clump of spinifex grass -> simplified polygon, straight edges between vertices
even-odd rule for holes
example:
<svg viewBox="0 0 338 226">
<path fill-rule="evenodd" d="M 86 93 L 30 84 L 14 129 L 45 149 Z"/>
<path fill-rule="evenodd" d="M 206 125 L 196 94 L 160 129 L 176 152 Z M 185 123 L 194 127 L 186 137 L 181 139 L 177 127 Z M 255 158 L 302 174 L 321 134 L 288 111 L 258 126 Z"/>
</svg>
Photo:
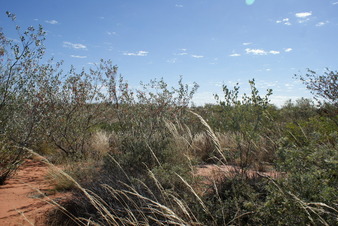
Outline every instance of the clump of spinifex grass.
<svg viewBox="0 0 338 226">
<path fill-rule="evenodd" d="M 62 221 L 62 225 L 148 225 L 152 224 L 159 225 L 165 225 L 170 224 L 175 225 L 200 224 L 187 203 L 178 194 L 173 191 L 164 189 L 154 174 L 150 170 L 148 176 L 153 182 L 154 187 L 151 188 L 143 182 L 138 180 L 133 181 L 113 159 L 112 163 L 116 164 L 122 174 L 125 174 L 127 182 L 118 182 L 120 188 L 115 188 L 107 184 L 95 184 L 96 188 L 96 192 L 85 188 L 66 173 L 53 165 L 44 158 L 40 158 L 54 170 L 74 184 L 77 190 L 74 200 L 71 200 L 63 207 L 56 203 L 51 203 L 57 206 L 60 210 L 51 215 L 48 223 L 52 225 L 59 225 Z M 198 203 L 207 211 L 200 197 L 195 193 L 193 189 L 182 177 L 177 175 L 177 176 L 192 194 L 198 199 Z M 24 149 L 35 155 L 39 155 L 29 149 Z M 88 210 L 92 212 L 84 212 L 80 213 L 78 212 Z M 84 216 L 76 216 L 81 214 Z"/>
</svg>

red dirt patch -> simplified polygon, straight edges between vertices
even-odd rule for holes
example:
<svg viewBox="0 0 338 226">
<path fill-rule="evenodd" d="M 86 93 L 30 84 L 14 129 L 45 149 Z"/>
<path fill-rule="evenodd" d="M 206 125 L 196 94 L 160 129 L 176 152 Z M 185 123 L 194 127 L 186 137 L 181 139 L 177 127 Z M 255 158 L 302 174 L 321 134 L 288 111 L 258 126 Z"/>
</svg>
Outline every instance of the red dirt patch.
<svg viewBox="0 0 338 226">
<path fill-rule="evenodd" d="M 5 185 L 0 186 L 0 225 L 6 225 L 10 226 L 19 225 L 44 225 L 44 219 L 46 212 L 55 207 L 48 203 L 47 200 L 61 201 L 69 198 L 69 194 L 61 193 L 55 193 L 52 189 L 52 181 L 45 178 L 48 172 L 48 166 L 40 161 L 34 160 L 26 160 L 20 167 L 15 175 L 7 181 Z M 43 194 L 39 193 L 37 190 L 38 188 Z"/>
<path fill-rule="evenodd" d="M 238 173 L 245 173 L 239 168 L 241 167 L 230 165 L 220 165 L 208 164 L 206 165 L 199 165 L 196 169 L 196 175 L 200 176 L 213 180 L 221 179 L 223 177 L 231 177 Z M 275 170 L 271 170 L 266 172 L 263 172 L 249 169 L 244 172 L 250 177 L 254 176 L 258 173 L 262 175 L 267 176 L 274 178 L 276 178 L 282 175 L 284 173 L 276 172 Z"/>
<path fill-rule="evenodd" d="M 273 169 L 266 172 L 262 172 L 254 170 L 249 169 L 245 171 L 246 172 L 241 171 L 240 167 L 232 165 L 223 165 L 208 164 L 204 165 L 200 165 L 195 168 L 195 175 L 201 177 L 202 179 L 201 183 L 197 186 L 197 190 L 200 195 L 207 193 L 210 188 L 210 185 L 214 184 L 217 180 L 218 181 L 222 180 L 226 178 L 231 178 L 235 176 L 236 175 L 243 173 L 243 174 L 248 176 L 249 177 L 253 177 L 258 175 L 258 174 L 262 176 L 267 176 L 275 179 L 284 175 L 286 174 L 284 173 L 275 171 Z"/>
</svg>

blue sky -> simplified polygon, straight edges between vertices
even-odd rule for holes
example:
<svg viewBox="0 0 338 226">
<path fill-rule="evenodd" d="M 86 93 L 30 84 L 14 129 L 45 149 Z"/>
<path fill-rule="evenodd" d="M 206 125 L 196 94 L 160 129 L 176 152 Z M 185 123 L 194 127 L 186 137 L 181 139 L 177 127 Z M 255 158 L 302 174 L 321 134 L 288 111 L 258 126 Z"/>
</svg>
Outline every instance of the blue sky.
<svg viewBox="0 0 338 226">
<path fill-rule="evenodd" d="M 197 82 L 200 86 L 193 102 L 198 104 L 214 102 L 213 93 L 221 93 L 221 84 L 232 86 L 239 81 L 243 91 L 248 92 L 248 80 L 254 78 L 262 93 L 269 88 L 273 89 L 272 102 L 278 105 L 283 104 L 285 100 L 311 96 L 301 83 L 293 78 L 293 74 L 304 74 L 307 68 L 321 72 L 327 67 L 337 71 L 338 47 L 338 0 L 256 0 L 249 6 L 250 0 L 105 0 L 1 0 L 0 28 L 11 38 L 16 38 L 12 23 L 6 16 L 5 12 L 9 11 L 17 15 L 17 23 L 23 27 L 42 24 L 47 32 L 47 39 L 45 43 L 47 49 L 46 56 L 54 56 L 55 60 L 65 60 L 65 66 L 72 64 L 77 68 L 88 67 L 102 59 L 110 59 L 119 67 L 119 71 L 135 88 L 141 80 L 146 82 L 153 78 L 164 78 L 170 85 L 175 85 L 181 74 L 185 83 Z"/>
</svg>

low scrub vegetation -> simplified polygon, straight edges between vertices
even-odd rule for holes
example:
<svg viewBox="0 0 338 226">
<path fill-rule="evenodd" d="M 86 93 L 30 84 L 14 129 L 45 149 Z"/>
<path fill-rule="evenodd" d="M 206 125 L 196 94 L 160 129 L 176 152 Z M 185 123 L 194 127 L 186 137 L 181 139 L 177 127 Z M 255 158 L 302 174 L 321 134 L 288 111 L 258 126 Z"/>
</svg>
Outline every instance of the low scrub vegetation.
<svg viewBox="0 0 338 226">
<path fill-rule="evenodd" d="M 142 83 L 139 89 L 131 89 L 127 81 L 116 73 L 118 68 L 109 61 L 102 60 L 95 68 L 78 72 L 74 67 L 67 72 L 62 70 L 62 63 L 42 61 L 44 50 L 44 29 L 30 27 L 24 32 L 17 26 L 21 41 L 20 45 L 9 39 L 1 31 L 0 73 L 0 184 L 4 184 L 27 154 L 41 154 L 52 168 L 49 176 L 54 178 L 56 183 L 55 189 L 73 191 L 73 198 L 65 203 L 55 204 L 59 207 L 49 214 L 47 225 L 259 225 L 336 225 L 338 217 L 338 168 L 338 146 L 337 83 L 337 72 L 328 72 L 319 77 L 312 71 L 299 79 L 322 101 L 317 105 L 310 99 L 299 99 L 294 103 L 290 101 L 280 108 L 271 104 L 269 99 L 273 91 L 267 90 L 265 96 L 259 93 L 254 80 L 249 81 L 251 93 L 241 94 L 239 85 L 232 88 L 223 85 L 223 96 L 215 95 L 218 104 L 193 107 L 189 104 L 199 85 L 188 86 L 180 79 L 176 87 L 169 87 L 163 79 Z M 196 173 L 196 169 L 208 163 L 220 166 L 231 166 L 234 170 L 230 172 L 219 171 L 217 177 L 206 178 Z M 62 164 L 63 170 L 56 169 L 52 164 Z M 15 20 L 15 15 L 7 13 L 10 18 Z"/>
</svg>

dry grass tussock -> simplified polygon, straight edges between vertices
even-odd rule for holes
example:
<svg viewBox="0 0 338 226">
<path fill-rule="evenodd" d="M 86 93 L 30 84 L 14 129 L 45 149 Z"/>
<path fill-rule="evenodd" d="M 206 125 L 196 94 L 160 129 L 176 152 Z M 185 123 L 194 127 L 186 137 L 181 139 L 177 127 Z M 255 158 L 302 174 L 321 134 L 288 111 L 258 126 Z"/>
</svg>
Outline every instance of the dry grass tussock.
<svg viewBox="0 0 338 226">
<path fill-rule="evenodd" d="M 118 147 L 119 143 L 118 136 L 117 134 L 113 132 L 109 133 L 104 131 L 98 130 L 100 131 L 97 131 L 91 136 L 89 144 L 89 149 L 88 158 L 90 159 L 94 159 L 99 160 L 101 159 L 109 153 L 118 153 Z"/>
<path fill-rule="evenodd" d="M 54 205 L 70 219 L 65 225 L 149 225 L 153 224 L 160 225 L 202 225 L 192 213 L 187 203 L 180 199 L 178 194 L 173 193 L 164 189 L 150 170 L 149 175 L 154 181 L 161 193 L 161 198 L 165 201 L 161 203 L 155 198 L 149 198 L 143 195 L 134 187 L 133 183 L 129 184 L 123 183 L 124 189 L 115 189 L 107 184 L 101 184 L 96 186 L 100 186 L 107 191 L 110 196 L 109 199 L 113 199 L 118 204 L 119 208 L 113 208 L 104 200 L 108 197 L 101 197 L 83 187 L 72 177 L 64 171 L 49 162 L 47 159 L 40 156 L 32 150 L 25 148 L 25 150 L 34 155 L 39 156 L 42 161 L 49 165 L 52 172 L 70 183 L 84 195 L 99 214 L 101 220 L 98 222 L 89 218 L 87 219 L 75 216 L 58 203 L 52 202 L 49 204 Z M 191 191 L 192 195 L 196 197 L 203 209 L 210 214 L 206 208 L 206 206 L 191 186 L 181 177 L 177 175 L 180 180 L 187 186 L 187 189 Z M 145 188 L 151 193 L 152 191 L 144 184 Z M 53 225 L 53 218 L 49 223 Z M 154 193 L 152 196 L 156 197 Z"/>
</svg>

